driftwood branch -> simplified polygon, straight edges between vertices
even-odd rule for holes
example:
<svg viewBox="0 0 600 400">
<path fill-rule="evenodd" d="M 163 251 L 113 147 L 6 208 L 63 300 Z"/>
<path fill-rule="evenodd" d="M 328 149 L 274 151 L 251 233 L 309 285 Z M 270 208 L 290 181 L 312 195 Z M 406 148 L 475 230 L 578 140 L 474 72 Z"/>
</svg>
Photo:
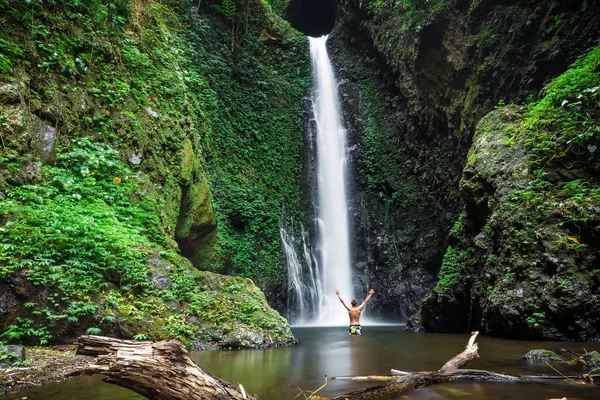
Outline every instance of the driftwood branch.
<svg viewBox="0 0 600 400">
<path fill-rule="evenodd" d="M 187 352 L 178 341 L 174 340 L 158 343 L 130 341 L 98 336 L 82 336 L 78 338 L 78 354 L 96 356 L 96 364 L 71 372 L 70 375 L 88 375 L 99 374 L 104 376 L 103 380 L 132 390 L 151 400 L 240 400 L 244 399 L 257 400 L 255 396 L 246 394 L 242 387 L 237 387 L 208 373 L 194 363 L 189 357 Z"/>
<path fill-rule="evenodd" d="M 593 383 L 593 379 L 600 379 L 600 375 L 592 375 L 586 374 L 565 376 L 567 375 L 512 375 L 498 374 L 487 371 L 461 369 L 460 372 L 488 372 L 492 374 L 511 377 L 514 377 L 516 381 L 536 381 L 541 382 L 548 381 L 564 380 L 579 381 L 583 383 Z M 388 376 L 384 375 L 354 376 L 348 376 L 328 377 L 327 380 L 347 380 L 369 382 L 382 382 L 398 380 L 400 375 L 406 376 L 417 374 L 414 372 L 407 372 L 392 370 L 392 375 Z M 475 374 L 472 379 L 467 378 L 467 380 L 472 380 L 475 378 Z M 403 372 L 400 374 L 396 372 Z M 480 377 L 482 375 L 476 375 Z"/>
<path fill-rule="evenodd" d="M 467 345 L 464 351 L 456 356 L 450 360 L 445 363 L 439 371 L 442 372 L 450 371 L 458 369 L 467 364 L 472 360 L 479 357 L 478 352 L 478 344 L 474 343 L 479 331 L 472 332 L 472 333 Z"/>
<path fill-rule="evenodd" d="M 382 381 L 391 380 L 387 384 L 359 390 L 335 397 L 330 400 L 383 400 L 397 397 L 430 385 L 455 381 L 481 381 L 504 382 L 537 381 L 554 381 L 567 379 L 576 380 L 589 383 L 594 381 L 586 375 L 576 377 L 556 376 L 519 376 L 502 374 L 483 370 L 459 369 L 478 357 L 478 345 L 474 342 L 479 332 L 473 332 L 464 351 L 447 362 L 439 371 L 419 372 L 408 372 L 392 369 L 392 377 L 378 376 L 371 381 Z M 355 377 L 339 377 L 343 379 L 351 379 Z M 370 377 L 358 377 L 365 381 Z"/>
</svg>

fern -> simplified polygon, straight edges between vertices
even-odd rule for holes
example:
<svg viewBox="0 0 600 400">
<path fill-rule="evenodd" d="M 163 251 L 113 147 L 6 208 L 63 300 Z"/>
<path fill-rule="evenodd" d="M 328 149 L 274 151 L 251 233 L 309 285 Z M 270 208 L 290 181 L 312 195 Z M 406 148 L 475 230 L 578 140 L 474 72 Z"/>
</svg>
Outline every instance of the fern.
<svg viewBox="0 0 600 400">
<path fill-rule="evenodd" d="M 234 18 L 237 12 L 237 8 L 235 4 L 234 5 L 234 0 L 222 0 L 222 4 L 214 6 L 227 20 L 232 21 Z"/>
</svg>

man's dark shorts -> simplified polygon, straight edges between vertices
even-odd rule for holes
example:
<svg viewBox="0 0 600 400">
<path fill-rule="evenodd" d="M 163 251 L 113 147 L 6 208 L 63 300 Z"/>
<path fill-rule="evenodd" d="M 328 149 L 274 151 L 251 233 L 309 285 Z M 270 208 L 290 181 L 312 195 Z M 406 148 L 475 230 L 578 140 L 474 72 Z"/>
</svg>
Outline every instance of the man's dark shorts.
<svg viewBox="0 0 600 400">
<path fill-rule="evenodd" d="M 362 330 L 361 325 L 350 325 L 349 328 L 349 334 L 352 335 L 362 335 Z"/>
</svg>

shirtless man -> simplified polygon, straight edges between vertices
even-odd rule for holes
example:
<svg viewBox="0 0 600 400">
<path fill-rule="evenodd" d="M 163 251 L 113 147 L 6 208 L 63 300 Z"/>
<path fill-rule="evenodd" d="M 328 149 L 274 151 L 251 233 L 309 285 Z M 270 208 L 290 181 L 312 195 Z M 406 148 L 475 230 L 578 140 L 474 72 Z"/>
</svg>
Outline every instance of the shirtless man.
<svg viewBox="0 0 600 400">
<path fill-rule="evenodd" d="M 335 292 L 341 302 L 348 311 L 350 319 L 350 324 L 349 329 L 350 335 L 362 335 L 362 329 L 359 320 L 361 313 L 363 309 L 374 293 L 375 293 L 373 289 L 370 289 L 369 294 L 361 305 L 357 307 L 357 302 L 354 298 L 351 302 L 351 307 L 348 306 L 341 297 L 339 291 L 337 288 Z"/>
</svg>

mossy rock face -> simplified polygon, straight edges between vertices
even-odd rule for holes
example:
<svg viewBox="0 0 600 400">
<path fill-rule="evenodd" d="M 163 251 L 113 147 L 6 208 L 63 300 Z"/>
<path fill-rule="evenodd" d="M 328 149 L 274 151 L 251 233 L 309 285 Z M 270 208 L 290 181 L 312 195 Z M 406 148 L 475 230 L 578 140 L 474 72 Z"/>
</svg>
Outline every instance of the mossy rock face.
<svg viewBox="0 0 600 400">
<path fill-rule="evenodd" d="M 310 65 L 305 38 L 274 13 L 267 1 L 252 0 L 237 9 L 235 27 L 215 1 L 193 2 L 92 0 L 85 2 L 61 2 L 61 8 L 45 2 L 5 2 L 0 6 L 6 28 L 0 34 L 0 127 L 3 142 L 0 157 L 0 288 L 0 330 L 31 344 L 68 342 L 89 329 L 116 336 L 158 339 L 178 338 L 189 344 L 203 324 L 222 331 L 224 336 L 252 332 L 240 345 L 258 346 L 258 335 L 264 338 L 262 346 L 294 342 L 286 321 L 269 307 L 259 289 L 250 282 L 240 281 L 239 293 L 219 293 L 226 278 L 199 274 L 178 252 L 192 259 L 196 267 L 250 277 L 264 286 L 276 282 L 280 293 L 283 287 L 276 279 L 282 274 L 279 223 L 282 202 L 295 222 L 302 219 L 301 196 L 302 101 L 310 83 Z M 208 289 L 198 289 L 204 280 L 216 283 Z M 257 39 L 268 31 L 268 38 Z"/>
<path fill-rule="evenodd" d="M 194 174 L 199 171 L 200 165 L 200 157 L 194 151 L 192 143 L 189 138 L 185 140 L 182 150 L 181 148 L 181 173 L 180 173 L 182 185 L 186 186 L 192 184 L 194 178 Z"/>
<path fill-rule="evenodd" d="M 192 183 L 184 189 L 183 193 L 179 218 L 175 233 L 175 237 L 184 255 L 191 259 L 194 264 L 198 265 L 202 265 L 202 251 L 211 246 L 209 240 L 216 227 L 216 217 L 211 202 L 210 190 L 206 176 L 202 175 L 198 181 Z"/>
<path fill-rule="evenodd" d="M 478 247 L 494 242 L 495 225 L 491 222 L 487 233 L 482 231 L 495 198 L 491 190 L 510 191 L 511 180 L 527 183 L 531 181 L 530 166 L 518 157 L 530 157 L 516 147 L 505 152 L 511 139 L 497 131 L 490 134 L 495 143 L 479 146 L 490 155 L 468 150 L 484 134 L 476 131 L 479 121 L 503 100 L 506 104 L 523 102 L 531 95 L 536 96 L 552 78 L 565 71 L 581 53 L 595 44 L 600 23 L 599 11 L 588 2 L 567 2 L 557 1 L 506 3 L 478 1 L 434 0 L 423 2 L 398 2 L 339 0 L 340 9 L 335 28 L 331 35 L 330 52 L 340 79 L 345 121 L 348 125 L 349 200 L 352 213 L 351 246 L 354 272 L 358 279 L 380 288 L 380 295 L 373 304 L 373 311 L 383 316 L 404 320 L 419 309 L 423 298 L 436 287 L 438 274 L 449 244 L 460 252 L 475 249 L 472 259 L 484 257 Z M 469 292 L 476 267 L 464 271 L 465 284 L 456 289 L 457 297 L 445 293 L 446 298 L 468 311 L 471 297 Z M 465 223 L 469 238 L 462 244 L 462 235 L 448 235 L 466 205 L 469 210 Z M 485 120 L 491 131 L 510 126 L 510 117 L 505 121 L 498 115 Z M 485 176 L 480 179 L 469 176 L 462 180 L 464 167 L 476 164 Z M 503 326 L 501 334 L 508 333 L 512 323 L 501 317 L 492 324 Z M 541 312 L 532 307 L 530 318 L 534 326 Z M 502 173 L 504 167 L 511 168 L 513 177 Z M 544 227 L 545 234 L 552 235 L 552 227 Z M 436 329 L 444 330 L 444 324 L 436 324 Z"/>
<path fill-rule="evenodd" d="M 581 243 L 582 238 L 571 231 L 572 223 L 581 214 L 569 214 L 573 208 L 592 208 L 600 202 L 600 197 L 588 188 L 595 180 L 589 174 L 599 163 L 593 153 L 586 162 L 577 161 L 577 166 L 561 172 L 564 165 L 554 165 L 552 159 L 540 163 L 540 145 L 545 139 L 543 130 L 538 130 L 540 138 L 527 141 L 515 139 L 515 127 L 523 126 L 532 116 L 521 107 L 504 107 L 489 114 L 479 123 L 461 182 L 461 191 L 466 202 L 465 212 L 457 221 L 450 236 L 453 252 L 472 250 L 472 260 L 460 262 L 461 285 L 447 286 L 442 293 L 439 285 L 456 275 L 456 270 L 443 267 L 440 271 L 438 286 L 422 303 L 421 313 L 426 330 L 462 330 L 470 321 L 443 320 L 450 311 L 471 316 L 470 325 L 487 333 L 512 337 L 531 337 L 568 340 L 595 340 L 600 334 L 599 304 L 594 300 L 598 294 L 598 280 L 593 263 L 597 256 L 597 241 L 590 235 L 586 244 Z M 580 231 L 597 229 L 599 219 L 590 213 L 578 225 L 583 227 Z M 588 178 L 569 182 L 571 172 L 578 169 L 579 174 Z M 561 124 L 560 114 L 556 114 L 553 126 Z M 572 197 L 563 188 L 573 184 Z M 569 164 L 567 150 L 561 163 Z"/>
<path fill-rule="evenodd" d="M 1 322 L 11 330 L 21 332 L 25 323 L 37 332 L 25 334 L 19 339 L 26 343 L 35 344 L 43 336 L 51 344 L 71 343 L 81 334 L 88 333 L 109 335 L 131 339 L 166 340 L 175 336 L 191 349 L 216 348 L 262 348 L 296 344 L 287 321 L 267 304 L 264 294 L 249 279 L 232 277 L 196 270 L 188 260 L 172 253 L 166 258 L 154 254 L 148 267 L 148 284 L 152 284 L 153 288 L 135 296 L 131 293 L 125 293 L 114 287 L 107 288 L 94 299 L 93 314 L 82 316 L 75 321 L 65 318 L 69 313 L 69 303 L 56 303 L 52 294 L 46 289 L 41 291 L 27 285 L 23 286 L 12 280 L 0 281 L 0 288 L 5 289 L 0 296 L 0 305 L 5 305 L 16 313 L 8 315 L 5 311 L 1 315 L 7 319 Z M 54 315 L 63 316 L 44 323 L 44 316 L 35 315 L 25 303 L 34 304 L 43 309 L 51 309 Z"/>
<path fill-rule="evenodd" d="M 422 322 L 422 318 L 419 311 L 418 313 L 413 314 L 407 321 L 405 328 L 407 331 L 416 332 L 424 332 L 424 328 Z"/>
</svg>

